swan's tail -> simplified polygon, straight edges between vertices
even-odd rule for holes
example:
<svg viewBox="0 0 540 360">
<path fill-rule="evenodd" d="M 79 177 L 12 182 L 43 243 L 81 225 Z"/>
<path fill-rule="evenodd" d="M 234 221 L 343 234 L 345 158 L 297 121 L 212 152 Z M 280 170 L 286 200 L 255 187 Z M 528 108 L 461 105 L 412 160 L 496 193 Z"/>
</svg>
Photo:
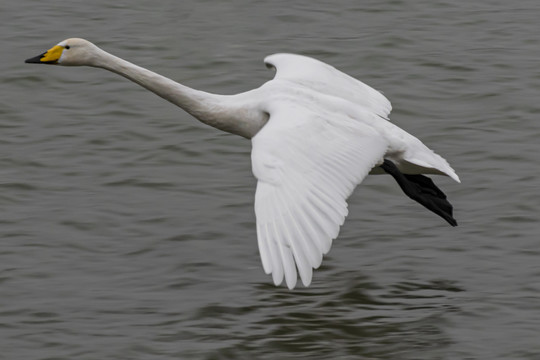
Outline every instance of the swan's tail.
<svg viewBox="0 0 540 360">
<path fill-rule="evenodd" d="M 454 170 L 444 158 L 433 151 L 415 137 L 407 133 L 408 138 L 406 151 L 402 156 L 403 162 L 400 162 L 399 167 L 400 171 L 406 174 L 435 174 L 446 175 L 448 176 L 460 184 L 460 179 Z M 406 170 L 413 170 L 410 172 Z"/>
<path fill-rule="evenodd" d="M 445 175 L 460 183 L 460 179 L 454 170 L 445 159 L 433 151 L 417 138 L 389 122 L 385 122 L 384 125 L 387 135 L 390 139 L 391 146 L 385 157 L 393 161 L 401 173 L 406 174 L 434 174 Z"/>
</svg>

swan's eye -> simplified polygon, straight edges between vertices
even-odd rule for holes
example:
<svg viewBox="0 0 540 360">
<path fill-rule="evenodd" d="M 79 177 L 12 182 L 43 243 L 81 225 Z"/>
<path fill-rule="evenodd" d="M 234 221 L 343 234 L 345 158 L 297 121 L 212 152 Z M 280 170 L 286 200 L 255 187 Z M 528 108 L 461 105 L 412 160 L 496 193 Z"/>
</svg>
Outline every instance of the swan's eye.
<svg viewBox="0 0 540 360">
<path fill-rule="evenodd" d="M 70 47 L 71 46 L 67 45 L 66 44 L 65 49 L 70 49 Z"/>
</svg>

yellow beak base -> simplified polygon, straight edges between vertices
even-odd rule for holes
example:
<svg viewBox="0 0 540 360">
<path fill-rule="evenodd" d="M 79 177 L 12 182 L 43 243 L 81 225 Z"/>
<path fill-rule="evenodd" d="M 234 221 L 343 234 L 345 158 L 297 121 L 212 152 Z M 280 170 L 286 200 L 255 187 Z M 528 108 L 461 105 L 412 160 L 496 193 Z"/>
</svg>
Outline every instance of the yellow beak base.
<svg viewBox="0 0 540 360">
<path fill-rule="evenodd" d="M 46 52 L 37 56 L 25 60 L 25 63 L 37 63 L 52 64 L 56 64 L 60 58 L 64 49 L 62 46 L 56 45 L 50 49 Z"/>
</svg>

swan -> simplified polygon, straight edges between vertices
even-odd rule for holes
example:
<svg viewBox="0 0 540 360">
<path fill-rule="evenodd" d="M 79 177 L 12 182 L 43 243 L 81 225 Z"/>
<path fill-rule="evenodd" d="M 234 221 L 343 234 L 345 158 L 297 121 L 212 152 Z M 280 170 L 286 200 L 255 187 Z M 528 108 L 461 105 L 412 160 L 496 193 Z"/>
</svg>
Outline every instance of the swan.
<svg viewBox="0 0 540 360">
<path fill-rule="evenodd" d="M 119 74 L 178 106 L 205 124 L 252 140 L 252 171 L 257 180 L 255 199 L 256 226 L 258 245 L 263 268 L 266 274 L 271 274 L 274 284 L 278 287 L 284 280 L 289 289 L 295 288 L 299 276 L 304 286 L 309 286 L 312 281 L 313 269 L 317 269 L 337 236 L 348 212 L 346 201 L 354 189 L 369 174 L 388 174 L 394 178 L 406 195 L 441 217 L 454 227 L 458 225 L 452 214 L 453 210 L 445 195 L 426 174 L 446 175 L 458 182 L 459 178 L 447 161 L 427 147 L 418 139 L 390 122 L 388 116 L 392 109 L 389 100 L 379 92 L 358 80 L 321 61 L 305 56 L 281 53 L 268 56 L 264 60 L 267 67 L 275 70 L 275 77 L 256 89 L 235 95 L 217 95 L 193 89 L 108 53 L 87 40 L 70 37 L 40 55 L 27 59 L 25 63 L 97 67 Z"/>
</svg>

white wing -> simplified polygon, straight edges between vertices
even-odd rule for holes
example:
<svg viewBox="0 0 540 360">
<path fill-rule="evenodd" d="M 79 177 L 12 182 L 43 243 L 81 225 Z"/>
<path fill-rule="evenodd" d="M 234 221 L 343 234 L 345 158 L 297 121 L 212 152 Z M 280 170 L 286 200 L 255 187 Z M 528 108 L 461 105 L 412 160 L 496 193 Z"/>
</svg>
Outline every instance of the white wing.
<svg viewBox="0 0 540 360">
<path fill-rule="evenodd" d="M 402 172 L 411 173 L 433 173 L 446 174 L 458 182 L 461 182 L 455 172 L 445 160 L 428 148 L 418 139 L 392 124 L 385 124 L 384 119 L 389 120 L 388 116 L 392 109 L 390 102 L 381 93 L 360 81 L 338 70 L 330 65 L 309 57 L 292 54 L 274 54 L 265 58 L 265 65 L 276 69 L 275 79 L 290 81 L 316 91 L 322 94 L 333 96 L 348 101 L 364 110 L 380 116 L 371 119 L 372 126 L 386 129 L 386 133 L 390 135 L 392 144 L 389 148 L 398 147 L 393 152 L 400 155 L 403 159 L 396 159 Z M 360 121 L 366 121 L 365 116 L 353 115 Z"/>
<path fill-rule="evenodd" d="M 304 56 L 292 54 L 275 54 L 266 57 L 264 61 L 267 66 L 276 69 L 275 79 L 282 79 L 294 81 L 322 93 L 348 100 L 357 105 L 362 106 L 370 110 L 374 113 L 388 120 L 387 118 L 392 109 L 391 105 L 388 99 L 376 90 L 356 79 L 338 70 L 332 66 L 315 59 Z"/>
<path fill-rule="evenodd" d="M 320 109 L 309 109 L 293 102 L 279 105 L 277 111 L 271 112 L 269 121 L 252 140 L 252 170 L 258 181 L 255 200 L 258 242 L 263 268 L 267 274 L 272 273 L 274 284 L 279 285 L 285 276 L 287 285 L 291 290 L 296 285 L 297 277 L 295 262 L 304 286 L 310 285 L 312 277 L 312 269 L 320 266 L 323 254 L 329 251 L 333 239 L 337 237 L 339 229 L 348 213 L 346 200 L 355 188 L 383 156 L 387 148 L 385 141 L 369 126 L 339 113 L 326 113 Z"/>
</svg>

